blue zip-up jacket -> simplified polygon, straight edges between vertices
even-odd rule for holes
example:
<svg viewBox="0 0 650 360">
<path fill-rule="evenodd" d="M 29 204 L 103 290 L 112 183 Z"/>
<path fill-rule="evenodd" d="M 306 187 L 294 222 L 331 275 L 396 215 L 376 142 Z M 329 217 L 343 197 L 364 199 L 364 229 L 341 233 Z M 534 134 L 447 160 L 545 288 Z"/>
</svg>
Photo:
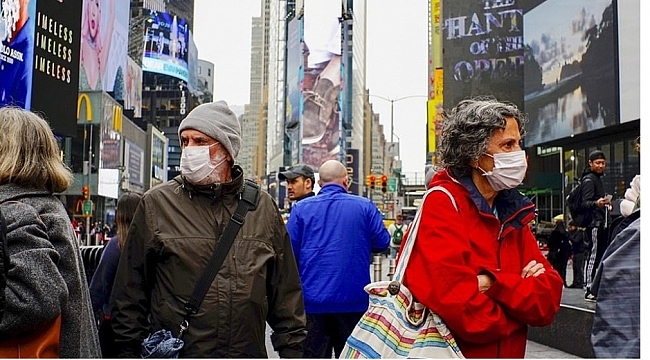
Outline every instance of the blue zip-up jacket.
<svg viewBox="0 0 650 360">
<path fill-rule="evenodd" d="M 370 283 L 370 269 L 371 253 L 382 252 L 389 247 L 390 236 L 383 223 L 382 215 L 374 204 L 368 199 L 347 193 L 345 188 L 337 184 L 328 184 L 323 186 L 317 195 L 294 204 L 287 226 L 300 274 L 303 290 L 306 314 L 323 313 L 362 312 L 368 309 L 368 295 L 363 288 Z"/>
</svg>

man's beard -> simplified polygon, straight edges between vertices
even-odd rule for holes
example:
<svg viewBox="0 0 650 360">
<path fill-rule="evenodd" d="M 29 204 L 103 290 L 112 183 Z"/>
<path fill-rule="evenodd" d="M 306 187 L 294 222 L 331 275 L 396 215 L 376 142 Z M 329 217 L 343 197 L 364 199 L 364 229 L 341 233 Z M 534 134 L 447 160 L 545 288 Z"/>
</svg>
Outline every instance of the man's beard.
<svg viewBox="0 0 650 360">
<path fill-rule="evenodd" d="M 195 185 L 201 186 L 213 184 L 221 184 L 227 181 L 230 181 L 229 176 L 228 176 L 231 170 L 229 161 L 225 161 L 214 169 L 207 177 Z"/>
</svg>

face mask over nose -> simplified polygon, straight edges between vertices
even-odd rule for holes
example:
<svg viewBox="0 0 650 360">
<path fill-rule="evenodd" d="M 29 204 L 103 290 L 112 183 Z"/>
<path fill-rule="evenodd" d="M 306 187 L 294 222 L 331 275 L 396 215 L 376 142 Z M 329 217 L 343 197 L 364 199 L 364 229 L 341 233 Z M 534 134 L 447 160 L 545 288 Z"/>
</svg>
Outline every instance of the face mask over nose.
<svg viewBox="0 0 650 360">
<path fill-rule="evenodd" d="M 210 156 L 210 147 L 217 144 L 217 143 L 207 146 L 191 146 L 185 147 L 182 152 L 180 161 L 181 173 L 190 183 L 197 184 L 205 179 L 221 164 L 227 160 L 227 155 L 215 162 L 213 162 Z"/>
<path fill-rule="evenodd" d="M 494 167 L 491 171 L 487 172 L 481 168 L 477 167 L 484 174 L 482 174 L 488 181 L 492 188 L 496 191 L 515 188 L 523 181 L 527 168 L 527 164 L 525 152 L 523 149 L 518 151 L 508 152 L 493 154 L 495 155 L 485 154 L 486 155 L 492 157 L 494 161 Z"/>
</svg>

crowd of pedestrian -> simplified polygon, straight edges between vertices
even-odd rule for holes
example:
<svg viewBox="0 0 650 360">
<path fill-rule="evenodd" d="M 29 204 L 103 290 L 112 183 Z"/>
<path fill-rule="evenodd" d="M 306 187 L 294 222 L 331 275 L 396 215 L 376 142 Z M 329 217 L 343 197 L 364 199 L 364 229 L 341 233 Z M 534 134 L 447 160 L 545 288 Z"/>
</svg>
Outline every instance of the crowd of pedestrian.
<svg viewBox="0 0 650 360">
<path fill-rule="evenodd" d="M 275 200 L 250 181 L 236 162 L 242 140 L 240 121 L 224 100 L 195 107 L 178 126 L 181 146 L 180 175 L 142 194 L 128 193 L 118 198 L 115 227 L 94 222 L 89 232 L 83 222 L 71 219 L 55 195 L 72 185 L 72 174 L 59 158 L 56 140 L 46 121 L 30 111 L 12 107 L 0 108 L 0 211 L 6 221 L 6 260 L 0 329 L 0 355 L 13 356 L 14 345 L 58 331 L 59 336 L 48 336 L 54 356 L 81 358 L 116 357 L 236 357 L 253 358 L 266 357 L 266 325 L 270 326 L 272 347 L 284 358 L 337 358 L 367 309 L 371 254 L 391 250 L 391 258 L 398 258 L 410 231 L 399 214 L 388 230 L 378 209 L 369 199 L 347 193 L 351 180 L 344 164 L 334 159 L 323 162 L 318 169 L 320 191 L 315 195 L 315 169 L 305 164 L 295 165 L 278 174 L 288 184 L 291 213 L 286 226 Z M 535 204 L 516 190 L 528 168 L 525 151 L 521 148 L 527 117 L 515 105 L 486 96 L 462 101 L 444 115 L 438 149 L 440 167 L 428 175 L 426 188 L 435 188 L 421 205 L 418 229 L 403 282 L 417 300 L 442 318 L 466 358 L 524 358 L 528 327 L 550 325 L 559 310 L 563 286 L 585 288 L 585 299 L 598 300 L 592 338 L 597 357 L 639 356 L 639 285 L 640 181 L 633 180 L 624 219 L 612 223 L 607 215 L 612 203 L 601 183 L 606 158 L 600 150 L 590 153 L 581 207 L 590 213 L 587 226 L 559 220 L 550 238 L 548 260 L 541 252 L 529 224 L 535 216 Z M 99 265 L 88 285 L 78 243 L 86 233 L 103 238 L 105 245 Z M 573 256 L 573 285 L 566 284 L 567 260 Z M 623 303 L 632 316 L 615 310 Z M 584 283 L 582 272 L 585 257 L 587 261 Z"/>
</svg>

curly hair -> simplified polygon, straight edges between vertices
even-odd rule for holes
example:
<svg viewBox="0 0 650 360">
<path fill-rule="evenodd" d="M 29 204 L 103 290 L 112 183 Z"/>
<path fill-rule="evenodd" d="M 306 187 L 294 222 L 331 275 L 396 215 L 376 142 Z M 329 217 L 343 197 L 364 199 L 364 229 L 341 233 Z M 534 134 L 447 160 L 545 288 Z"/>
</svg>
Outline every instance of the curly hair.
<svg viewBox="0 0 650 360">
<path fill-rule="evenodd" d="M 471 174 L 471 163 L 479 158 L 487 149 L 488 143 L 495 130 L 506 128 L 506 118 L 514 118 L 517 123 L 521 137 L 525 136 L 524 125 L 528 120 L 525 114 L 512 103 L 499 101 L 495 98 L 490 96 L 481 96 L 470 99 L 463 100 L 449 112 L 444 111 L 440 140 L 437 151 L 437 156 L 442 167 L 450 169 L 454 176 L 459 177 Z"/>
</svg>

